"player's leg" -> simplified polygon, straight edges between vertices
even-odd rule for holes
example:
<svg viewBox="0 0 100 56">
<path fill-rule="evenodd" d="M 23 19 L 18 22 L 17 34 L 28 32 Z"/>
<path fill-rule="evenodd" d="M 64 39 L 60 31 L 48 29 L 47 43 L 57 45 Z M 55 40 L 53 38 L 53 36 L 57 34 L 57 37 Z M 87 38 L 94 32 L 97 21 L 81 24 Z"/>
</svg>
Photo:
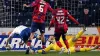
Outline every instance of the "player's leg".
<svg viewBox="0 0 100 56">
<path fill-rule="evenodd" d="M 32 42 L 31 41 L 34 37 L 34 35 L 38 28 L 38 24 L 34 22 L 32 22 L 31 27 L 31 31 L 30 35 L 29 40 L 28 42 Z M 29 43 L 28 43 L 28 46 L 32 45 Z"/>
<path fill-rule="evenodd" d="M 56 43 L 60 48 L 63 47 L 60 41 L 59 41 L 61 34 L 60 33 L 56 33 L 54 34 L 56 42 Z"/>
<path fill-rule="evenodd" d="M 29 54 L 29 50 L 31 45 L 32 40 L 34 37 L 34 35 L 38 28 L 38 24 L 34 22 L 32 22 L 31 27 L 31 31 L 29 39 L 27 43 L 28 49 L 27 47 L 26 54 Z"/>
<path fill-rule="evenodd" d="M 28 39 L 30 36 L 30 30 L 31 29 L 27 28 L 25 29 L 19 34 L 21 39 L 23 40 L 18 44 L 23 45 L 24 43 L 27 44 Z"/>
<path fill-rule="evenodd" d="M 24 42 L 27 43 L 28 43 L 28 40 L 30 36 L 30 29 L 27 29 L 26 34 L 25 32 Z M 33 51 L 32 48 L 29 47 L 26 51 L 26 54 L 32 53 L 33 55 Z M 33 39 L 33 38 L 32 37 L 32 39 Z"/>
<path fill-rule="evenodd" d="M 67 50 L 69 47 L 69 46 L 68 42 L 66 38 L 66 34 L 64 33 L 62 34 L 62 38 L 64 42 L 64 45 L 65 43 Z"/>
<path fill-rule="evenodd" d="M 92 48 L 85 48 L 85 51 L 89 51 L 97 49 L 99 46 L 97 45 Z"/>
<path fill-rule="evenodd" d="M 70 54 L 69 44 L 66 38 L 66 32 L 63 31 L 62 34 L 62 38 L 66 47 L 68 50 L 68 54 Z"/>
<path fill-rule="evenodd" d="M 76 36 L 71 40 L 74 42 L 76 42 L 78 38 L 80 38 L 82 34 L 86 31 L 86 27 L 84 26 L 82 30 L 80 30 Z"/>
<path fill-rule="evenodd" d="M 62 50 L 61 49 L 57 44 L 54 44 L 52 48 L 54 50 L 58 52 Z"/>
<path fill-rule="evenodd" d="M 75 51 L 78 52 L 83 52 L 93 50 L 90 48 L 76 48 Z"/>
<path fill-rule="evenodd" d="M 49 52 L 50 50 L 53 46 L 53 44 L 51 44 L 44 49 L 45 52 Z"/>
<path fill-rule="evenodd" d="M 45 53 L 50 51 L 50 49 L 55 45 L 51 44 L 50 45 L 45 48 L 46 49 L 37 50 L 33 49 L 35 53 L 40 53 L 45 54 Z"/>
<path fill-rule="evenodd" d="M 23 30 L 20 35 L 22 40 L 23 40 L 26 45 L 27 43 L 29 35 L 28 37 L 27 35 L 27 31 L 25 30 Z M 29 48 L 26 49 L 26 54 L 29 54 Z"/>
<path fill-rule="evenodd" d="M 26 28 L 22 38 L 23 38 L 24 43 L 28 43 L 27 42 L 30 36 L 30 30 L 31 32 L 30 28 Z"/>
<path fill-rule="evenodd" d="M 84 48 L 76 48 L 76 51 L 79 52 L 89 51 L 94 50 L 98 48 L 98 45 L 97 45 L 93 48 L 86 48 L 88 47 Z"/>
<path fill-rule="evenodd" d="M 42 41 L 42 47 L 44 50 L 45 46 L 45 39 L 44 35 L 45 31 L 45 23 L 40 23 L 39 26 L 38 26 L 41 33 L 40 37 Z"/>
<path fill-rule="evenodd" d="M 42 49 L 46 52 L 49 52 L 54 45 L 52 44 L 51 44 L 48 46 L 44 49 Z M 42 52 L 43 54 L 43 51 Z"/>
<path fill-rule="evenodd" d="M 61 35 L 61 33 L 56 33 L 54 34 L 56 42 L 56 43 L 61 49 L 59 53 L 60 54 L 64 52 L 65 48 L 64 48 L 59 40 Z"/>
<path fill-rule="evenodd" d="M 44 33 L 41 33 L 41 37 L 40 35 L 42 42 L 42 47 L 44 50 L 45 46 L 45 42 Z"/>
</svg>

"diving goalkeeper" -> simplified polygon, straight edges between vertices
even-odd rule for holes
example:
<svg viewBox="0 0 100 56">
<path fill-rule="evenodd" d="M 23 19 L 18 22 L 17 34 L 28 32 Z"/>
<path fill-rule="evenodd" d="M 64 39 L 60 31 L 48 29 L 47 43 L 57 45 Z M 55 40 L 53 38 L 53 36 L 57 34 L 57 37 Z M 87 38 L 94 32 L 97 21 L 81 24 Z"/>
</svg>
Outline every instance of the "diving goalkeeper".
<svg viewBox="0 0 100 56">
<path fill-rule="evenodd" d="M 96 46 L 93 48 L 77 48 L 75 47 L 75 43 L 78 39 L 79 38 L 80 38 L 82 34 L 86 31 L 86 28 L 84 26 L 83 29 L 79 31 L 77 35 L 75 37 L 71 38 L 68 40 L 69 46 L 71 53 L 73 52 L 77 52 L 88 51 L 93 50 L 97 48 L 99 47 L 97 46 Z M 52 43 L 44 49 L 40 50 L 36 50 L 33 52 L 38 53 L 43 53 L 43 54 L 50 51 L 50 50 L 61 51 L 61 48 L 57 45 L 53 36 L 49 36 L 51 37 L 47 40 Z M 68 51 L 68 50 L 64 44 L 63 46 L 66 48 L 64 52 L 67 53 Z M 62 44 L 63 44 L 63 42 L 60 38 Z"/>
</svg>

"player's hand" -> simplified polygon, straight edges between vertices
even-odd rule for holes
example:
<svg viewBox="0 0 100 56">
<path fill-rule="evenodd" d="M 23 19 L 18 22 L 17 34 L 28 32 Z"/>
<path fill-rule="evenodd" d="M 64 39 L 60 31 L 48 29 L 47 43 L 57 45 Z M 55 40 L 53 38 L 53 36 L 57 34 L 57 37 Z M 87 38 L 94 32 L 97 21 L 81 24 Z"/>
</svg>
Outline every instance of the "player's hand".
<svg viewBox="0 0 100 56">
<path fill-rule="evenodd" d="M 27 7 L 27 4 L 23 4 L 24 7 Z"/>
</svg>

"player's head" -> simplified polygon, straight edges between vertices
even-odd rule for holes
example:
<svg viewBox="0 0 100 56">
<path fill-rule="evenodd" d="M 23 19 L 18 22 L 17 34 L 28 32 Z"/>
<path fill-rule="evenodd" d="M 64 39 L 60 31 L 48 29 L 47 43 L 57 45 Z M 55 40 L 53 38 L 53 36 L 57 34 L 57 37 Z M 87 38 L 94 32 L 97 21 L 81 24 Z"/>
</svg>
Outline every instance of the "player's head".
<svg viewBox="0 0 100 56">
<path fill-rule="evenodd" d="M 50 35 L 48 41 L 53 42 L 53 41 L 55 38 L 55 37 L 51 35 L 51 37 Z"/>
<path fill-rule="evenodd" d="M 61 8 L 62 4 L 62 0 L 58 0 L 57 3 L 57 7 L 60 8 Z"/>
</svg>

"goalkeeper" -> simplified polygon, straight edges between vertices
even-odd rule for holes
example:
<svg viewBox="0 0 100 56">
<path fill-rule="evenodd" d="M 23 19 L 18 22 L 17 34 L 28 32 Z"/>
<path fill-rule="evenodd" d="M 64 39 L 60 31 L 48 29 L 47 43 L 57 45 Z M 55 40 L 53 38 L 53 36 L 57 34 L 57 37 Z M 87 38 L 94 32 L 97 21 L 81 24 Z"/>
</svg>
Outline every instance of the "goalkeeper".
<svg viewBox="0 0 100 56">
<path fill-rule="evenodd" d="M 78 39 L 79 38 L 80 38 L 82 34 L 86 31 L 86 28 L 84 26 L 83 29 L 79 31 L 77 35 L 75 37 L 71 38 L 68 40 L 69 46 L 71 52 L 75 52 L 88 51 L 93 50 L 97 48 L 99 47 L 97 46 L 96 46 L 93 48 L 77 48 L 75 47 L 75 43 Z M 51 37 L 47 40 L 52 43 L 44 49 L 42 50 L 34 50 L 35 53 L 43 53 L 44 55 L 45 52 L 49 52 L 51 50 L 60 51 L 62 49 L 58 46 L 57 45 L 55 41 L 53 36 L 49 36 Z M 66 49 L 65 50 L 64 52 L 67 53 L 69 51 Z M 66 48 L 65 46 L 64 44 L 63 46 Z M 62 40 L 61 43 L 63 43 Z"/>
</svg>

